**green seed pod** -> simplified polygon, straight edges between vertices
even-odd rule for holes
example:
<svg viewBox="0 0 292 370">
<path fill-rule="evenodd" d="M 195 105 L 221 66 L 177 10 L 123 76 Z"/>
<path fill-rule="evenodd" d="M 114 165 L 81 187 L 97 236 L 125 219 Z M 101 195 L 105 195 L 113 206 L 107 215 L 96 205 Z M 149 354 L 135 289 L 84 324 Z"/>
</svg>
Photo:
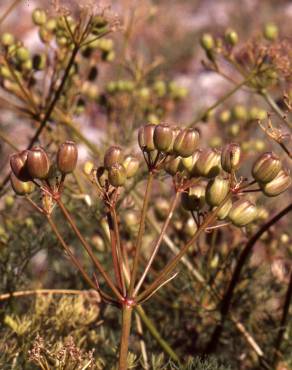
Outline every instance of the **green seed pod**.
<svg viewBox="0 0 292 370">
<path fill-rule="evenodd" d="M 0 68 L 0 76 L 5 79 L 13 80 L 13 77 L 11 72 L 9 68 L 4 65 L 1 65 Z"/>
<path fill-rule="evenodd" d="M 45 25 L 44 25 L 47 30 L 52 33 L 56 31 L 57 27 L 57 20 L 55 18 L 51 18 L 46 21 Z"/>
<path fill-rule="evenodd" d="M 234 143 L 230 143 L 223 148 L 221 154 L 221 165 L 224 170 L 225 171 L 229 173 L 239 168 L 241 156 L 241 149 L 239 144 Z"/>
<path fill-rule="evenodd" d="M 123 186 L 125 183 L 127 177 L 125 168 L 124 167 L 124 166 L 118 163 L 115 163 L 109 168 L 108 173 L 108 179 L 110 184 L 115 187 Z"/>
<path fill-rule="evenodd" d="M 104 52 L 110 52 L 113 48 L 114 44 L 112 39 L 104 38 L 103 38 L 98 41 L 100 41 L 99 44 L 99 49 Z"/>
<path fill-rule="evenodd" d="M 200 176 L 211 178 L 217 176 L 221 170 L 221 153 L 217 149 L 213 149 L 207 148 L 208 149 L 203 149 L 200 153 L 198 158 L 195 164 L 194 169 L 195 173 Z"/>
<path fill-rule="evenodd" d="M 154 144 L 157 150 L 161 152 L 168 152 L 168 151 L 171 146 L 173 139 L 173 133 L 172 129 L 169 125 L 165 124 L 160 124 L 155 127 L 153 138 Z"/>
<path fill-rule="evenodd" d="M 19 62 L 26 62 L 30 57 L 30 53 L 28 49 L 24 47 L 19 47 L 18 49 L 17 47 L 16 53 L 16 57 Z"/>
<path fill-rule="evenodd" d="M 15 202 L 15 200 L 13 196 L 11 195 L 7 195 L 4 200 L 5 204 L 5 207 L 9 208 L 13 207 L 13 206 Z M 11 175 L 13 175 L 12 172 Z"/>
<path fill-rule="evenodd" d="M 203 34 L 200 40 L 200 43 L 202 47 L 205 51 L 209 51 L 213 49 L 215 45 L 214 39 L 212 35 L 210 33 L 207 33 Z"/>
<path fill-rule="evenodd" d="M 4 47 L 8 47 L 14 44 L 15 42 L 15 37 L 10 33 L 6 32 L 1 35 L 1 43 Z"/>
<path fill-rule="evenodd" d="M 53 38 L 53 34 L 48 30 L 47 29 L 45 26 L 41 26 L 38 33 L 39 33 L 39 37 L 42 42 L 45 43 L 45 44 L 50 42 Z"/>
<path fill-rule="evenodd" d="M 232 199 L 228 199 L 224 204 L 219 210 L 217 214 L 217 218 L 220 220 L 223 220 L 227 218 L 231 209 L 233 204 L 231 200 Z"/>
<path fill-rule="evenodd" d="M 197 185 L 192 187 L 187 191 L 189 192 L 182 193 L 182 195 L 181 199 L 183 208 L 190 211 L 200 210 L 205 204 L 205 196 L 206 190 L 205 186 L 201 185 Z"/>
<path fill-rule="evenodd" d="M 256 181 L 263 183 L 266 183 L 272 181 L 278 174 L 281 169 L 282 165 L 280 159 L 272 152 L 266 152 L 261 155 L 255 162 L 252 169 L 252 174 Z"/>
<path fill-rule="evenodd" d="M 127 211 L 123 213 L 123 218 L 125 225 L 126 230 L 131 234 L 135 234 L 138 232 L 139 228 L 139 217 L 137 213 L 137 212 L 130 210 Z"/>
<path fill-rule="evenodd" d="M 282 193 L 287 190 L 290 186 L 292 181 L 290 174 L 287 170 L 283 169 L 285 170 L 280 170 L 277 175 L 272 181 L 265 183 L 260 183 L 260 186 L 262 190 L 265 195 L 271 197 L 276 196 Z"/>
<path fill-rule="evenodd" d="M 32 148 L 32 149 L 28 151 L 27 160 L 27 168 L 29 173 L 32 178 L 41 179 L 46 179 L 49 173 L 50 167 L 50 162 L 48 157 L 45 151 L 42 147 L 37 146 Z"/>
<path fill-rule="evenodd" d="M 198 229 L 196 224 L 193 218 L 194 217 L 189 217 L 186 221 L 183 226 L 183 231 L 184 235 L 185 235 L 191 238 L 192 237 L 194 236 Z"/>
<path fill-rule="evenodd" d="M 75 168 L 77 163 L 78 155 L 78 150 L 75 142 L 71 141 L 67 141 L 60 145 L 57 155 L 57 166 L 59 170 L 62 174 L 68 174 L 74 171 Z"/>
<path fill-rule="evenodd" d="M 269 41 L 273 41 L 277 39 L 279 35 L 279 31 L 278 26 L 274 23 L 270 22 L 266 24 L 265 24 L 263 32 L 265 38 Z"/>
<path fill-rule="evenodd" d="M 219 115 L 218 119 L 220 123 L 225 124 L 229 122 L 231 118 L 231 111 L 229 110 L 223 110 Z"/>
<path fill-rule="evenodd" d="M 234 203 L 230 211 L 228 216 L 231 222 L 236 226 L 241 227 L 246 225 L 254 221 L 257 217 L 257 207 L 252 203 L 248 200 L 241 199 Z"/>
<path fill-rule="evenodd" d="M 182 157 L 188 157 L 192 155 L 197 147 L 199 142 L 199 133 L 196 129 L 190 128 L 191 129 L 186 129 L 181 131 L 177 136 L 174 142 L 174 147 L 173 145 L 174 152 Z"/>
<path fill-rule="evenodd" d="M 29 59 L 24 62 L 22 62 L 20 66 L 21 70 L 21 71 L 28 72 L 26 71 L 31 71 L 33 67 L 33 63 L 31 59 Z"/>
<path fill-rule="evenodd" d="M 154 203 L 154 213 L 158 220 L 162 221 L 166 219 L 169 211 L 169 202 L 164 198 L 160 197 L 156 199 Z"/>
<path fill-rule="evenodd" d="M 40 26 L 45 24 L 47 19 L 46 13 L 43 9 L 37 8 L 33 11 L 32 15 L 32 19 L 34 24 Z"/>
<path fill-rule="evenodd" d="M 31 180 L 31 177 L 28 171 L 27 166 L 27 160 L 28 152 L 29 151 L 25 150 L 24 151 L 14 154 L 10 156 L 10 163 L 11 169 L 13 173 L 17 178 L 23 182 L 25 182 Z"/>
<path fill-rule="evenodd" d="M 151 124 L 147 124 L 147 125 L 141 127 L 138 132 L 138 139 L 139 145 L 142 151 L 149 152 L 155 150 L 154 139 L 154 132 L 156 125 Z"/>
<path fill-rule="evenodd" d="M 263 109 L 259 108 L 255 106 L 251 108 L 249 112 L 249 119 L 252 120 L 263 120 L 267 118 L 267 112 Z"/>
<path fill-rule="evenodd" d="M 164 97 L 166 95 L 167 91 L 167 87 L 165 82 L 160 80 L 159 80 L 155 82 L 153 88 L 154 92 L 156 93 L 158 97 Z"/>
<path fill-rule="evenodd" d="M 13 189 L 16 194 L 21 196 L 23 195 L 27 195 L 33 192 L 35 187 L 33 183 L 30 181 L 28 181 L 24 182 L 19 180 L 13 173 L 10 174 L 10 179 L 11 185 Z"/>
<path fill-rule="evenodd" d="M 196 162 L 199 157 L 199 156 L 202 151 L 202 149 L 197 149 L 192 155 L 188 157 L 182 158 L 182 163 L 184 167 L 187 171 L 187 172 L 193 176 L 195 176 L 196 175 L 195 170 L 194 172 Z"/>
<path fill-rule="evenodd" d="M 88 82 L 90 81 L 85 81 L 83 84 L 82 89 L 82 93 L 89 99 L 94 101 L 95 100 L 98 98 L 99 90 L 98 86 L 96 84 L 92 83 Z"/>
<path fill-rule="evenodd" d="M 104 167 L 108 169 L 110 167 L 115 164 L 121 164 L 123 160 L 123 153 L 121 148 L 117 146 L 112 146 L 106 150 L 104 157 Z"/>
<path fill-rule="evenodd" d="M 84 174 L 88 175 L 87 176 L 91 175 L 92 172 L 94 168 L 94 163 L 91 161 L 86 161 L 83 166 L 83 170 Z"/>
<path fill-rule="evenodd" d="M 237 32 L 231 29 L 227 29 L 225 33 L 225 41 L 232 46 L 235 46 L 238 42 L 238 36 Z"/>
<path fill-rule="evenodd" d="M 247 110 L 246 109 L 243 105 L 239 104 L 236 104 L 232 109 L 232 115 L 235 120 L 246 120 L 248 116 Z"/>
<path fill-rule="evenodd" d="M 170 156 L 172 157 L 168 158 L 164 166 L 165 171 L 172 176 L 173 176 L 184 169 L 183 166 L 182 162 L 182 158 L 177 156 Z"/>
<path fill-rule="evenodd" d="M 131 155 L 127 155 L 122 163 L 126 171 L 126 177 L 129 178 L 134 177 L 137 172 L 139 168 L 140 163 L 139 160 Z"/>
<path fill-rule="evenodd" d="M 226 197 L 228 193 L 230 188 L 230 184 L 228 179 L 218 176 L 213 179 L 209 181 L 207 186 L 206 189 L 206 199 L 207 203 L 211 206 L 219 206 Z"/>
</svg>

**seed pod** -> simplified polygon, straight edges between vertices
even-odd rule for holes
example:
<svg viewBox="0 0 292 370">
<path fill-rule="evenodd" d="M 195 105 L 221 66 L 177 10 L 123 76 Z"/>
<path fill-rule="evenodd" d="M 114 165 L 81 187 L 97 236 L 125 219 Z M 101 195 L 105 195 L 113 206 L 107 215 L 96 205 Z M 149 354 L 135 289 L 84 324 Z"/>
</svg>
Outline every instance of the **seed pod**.
<svg viewBox="0 0 292 370">
<path fill-rule="evenodd" d="M 108 173 L 108 179 L 110 184 L 115 187 L 123 186 L 126 180 L 126 171 L 123 165 L 119 164 L 120 163 L 115 163 L 109 168 Z"/>
<path fill-rule="evenodd" d="M 235 46 L 238 42 L 238 36 L 237 32 L 231 29 L 227 29 L 225 33 L 225 38 L 226 42 L 232 46 Z"/>
<path fill-rule="evenodd" d="M 228 216 L 231 222 L 236 226 L 241 227 L 246 225 L 254 221 L 257 217 L 257 209 L 255 205 L 248 200 L 241 199 L 234 203 L 230 211 Z"/>
<path fill-rule="evenodd" d="M 74 171 L 75 168 L 77 163 L 78 155 L 78 150 L 76 145 L 75 142 L 71 141 L 67 141 L 60 145 L 57 155 L 57 166 L 59 170 L 62 174 L 68 174 Z"/>
<path fill-rule="evenodd" d="M 28 152 L 29 151 L 25 150 L 24 151 L 14 154 L 10 156 L 10 163 L 11 169 L 14 174 L 19 180 L 24 182 L 27 181 L 31 180 L 31 177 L 28 171 L 27 166 L 27 160 Z"/>
<path fill-rule="evenodd" d="M 279 35 L 279 30 L 276 24 L 275 23 L 269 22 L 270 23 L 265 24 L 263 32 L 265 38 L 270 41 L 273 41 L 277 39 Z"/>
<path fill-rule="evenodd" d="M 123 162 L 123 165 L 126 171 L 126 175 L 128 179 L 129 178 L 134 177 L 137 172 L 139 168 L 139 164 L 140 164 L 138 159 L 130 155 L 129 155 L 127 156 L 126 156 Z"/>
<path fill-rule="evenodd" d="M 119 163 L 119 164 L 121 163 L 123 159 L 123 155 L 122 150 L 119 146 L 112 146 L 106 150 L 104 157 L 104 167 L 107 168 L 111 167 L 114 164 Z"/>
<path fill-rule="evenodd" d="M 207 203 L 211 206 L 219 206 L 226 197 L 229 191 L 230 186 L 229 181 L 228 179 L 218 176 L 213 179 L 209 181 L 206 190 L 206 199 Z"/>
<path fill-rule="evenodd" d="M 32 14 L 32 19 L 34 24 L 40 26 L 45 24 L 47 19 L 46 12 L 42 9 L 38 8 L 34 10 Z"/>
<path fill-rule="evenodd" d="M 13 173 L 10 174 L 10 179 L 11 185 L 15 193 L 20 196 L 29 194 L 33 192 L 35 187 L 33 183 L 30 181 L 28 181 L 24 182 L 19 180 Z"/>
<path fill-rule="evenodd" d="M 240 164 L 241 154 L 241 150 L 240 145 L 235 143 L 232 143 L 227 145 L 222 149 L 221 156 L 221 165 L 224 170 L 225 171 L 229 173 L 230 173 L 238 168 Z"/>
<path fill-rule="evenodd" d="M 224 204 L 219 210 L 217 214 L 217 218 L 220 220 L 223 220 L 227 218 L 231 209 L 233 204 L 231 200 L 232 199 L 228 199 Z"/>
<path fill-rule="evenodd" d="M 195 166 L 198 159 L 202 150 L 203 149 L 197 149 L 190 157 L 182 158 L 182 163 L 184 167 L 191 176 L 196 176 Z"/>
<path fill-rule="evenodd" d="M 162 221 L 166 219 L 169 211 L 169 201 L 164 198 L 160 197 L 158 198 L 157 198 L 154 204 L 154 212 L 158 220 Z"/>
<path fill-rule="evenodd" d="M 146 125 L 141 127 L 138 132 L 138 139 L 139 145 L 142 151 L 149 152 L 155 150 L 154 139 L 154 131 L 156 127 L 157 126 L 152 124 L 148 124 Z"/>
<path fill-rule="evenodd" d="M 35 146 L 37 147 L 35 147 L 28 151 L 27 160 L 27 168 L 29 173 L 32 178 L 40 179 L 44 179 L 48 176 L 50 168 L 50 162 L 48 157 L 44 149 L 41 147 Z"/>
<path fill-rule="evenodd" d="M 173 156 L 170 157 L 172 158 L 168 158 L 165 164 L 164 168 L 166 172 L 172 176 L 173 176 L 177 173 L 183 170 L 182 159 L 181 157 Z"/>
<path fill-rule="evenodd" d="M 198 145 L 199 139 L 199 133 L 196 129 L 190 128 L 191 129 L 186 129 L 181 131 L 177 136 L 174 142 L 174 152 L 182 157 L 187 157 L 191 156 L 194 152 Z"/>
<path fill-rule="evenodd" d="M 182 193 L 181 202 L 182 200 L 182 206 L 187 210 L 192 211 L 201 209 L 204 206 L 205 202 L 205 194 L 206 190 L 204 186 L 202 185 L 197 185 L 192 187 L 187 191 L 189 192 Z"/>
<path fill-rule="evenodd" d="M 200 43 L 203 49 L 207 51 L 208 51 L 214 48 L 215 44 L 214 39 L 212 35 L 208 33 L 204 33 L 206 34 L 203 34 L 200 40 Z"/>
<path fill-rule="evenodd" d="M 17 47 L 16 53 L 16 57 L 19 62 L 25 62 L 30 58 L 30 54 L 28 49 L 24 47 L 19 47 L 18 49 Z"/>
<path fill-rule="evenodd" d="M 7 47 L 13 45 L 15 41 L 15 37 L 10 33 L 6 32 L 1 35 L 1 44 L 5 47 Z"/>
<path fill-rule="evenodd" d="M 280 159 L 272 152 L 267 152 L 263 154 L 255 161 L 255 162 L 252 169 L 252 174 L 256 181 L 263 182 L 261 183 L 266 183 L 272 181 L 278 174 L 282 167 Z"/>
<path fill-rule="evenodd" d="M 171 146 L 173 139 L 173 133 L 172 129 L 169 125 L 165 124 L 160 124 L 155 127 L 153 138 L 154 144 L 157 150 L 161 152 L 168 152 Z"/>
<path fill-rule="evenodd" d="M 194 171 L 200 176 L 202 176 L 210 178 L 214 177 L 219 174 L 219 173 L 221 169 L 221 152 L 215 149 L 210 149 L 208 148 L 201 151 L 199 156 L 196 162 L 194 167 Z"/>
<path fill-rule="evenodd" d="M 244 106 L 240 104 L 236 104 L 232 109 L 232 115 L 235 120 L 246 120 L 248 116 L 248 114 L 246 108 Z"/>
<path fill-rule="evenodd" d="M 283 169 L 285 170 L 280 170 L 277 175 L 272 181 L 265 183 L 260 183 L 260 186 L 262 190 L 265 195 L 271 197 L 276 196 L 287 190 L 290 186 L 292 182 L 292 180 L 290 174 L 287 170 Z"/>
</svg>

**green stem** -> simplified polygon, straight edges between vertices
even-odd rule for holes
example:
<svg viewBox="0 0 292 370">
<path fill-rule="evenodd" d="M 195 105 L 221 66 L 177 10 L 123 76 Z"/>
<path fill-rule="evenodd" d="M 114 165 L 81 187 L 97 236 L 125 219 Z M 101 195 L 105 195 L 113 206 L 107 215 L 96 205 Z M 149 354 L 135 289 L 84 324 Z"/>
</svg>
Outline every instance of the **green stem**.
<svg viewBox="0 0 292 370">
<path fill-rule="evenodd" d="M 280 108 L 269 93 L 265 90 L 264 89 L 259 92 L 259 93 L 278 116 L 289 128 L 292 128 L 292 123 L 285 119 L 285 114 Z"/>
<path fill-rule="evenodd" d="M 130 305 L 124 304 L 122 310 L 122 324 L 121 337 L 119 355 L 119 365 L 118 369 L 121 370 L 127 370 L 128 366 L 127 365 L 128 350 L 129 344 L 129 338 L 130 334 L 131 326 L 132 315 L 133 307 L 129 306 Z"/>
<path fill-rule="evenodd" d="M 178 363 L 180 363 L 179 357 L 177 355 L 167 342 L 163 339 L 153 323 L 146 314 L 142 307 L 140 306 L 136 306 L 135 309 L 139 315 L 145 325 L 151 334 L 157 341 L 163 350 L 168 354 L 171 359 Z"/>
<path fill-rule="evenodd" d="M 113 292 L 118 299 L 120 301 L 124 300 L 123 299 L 122 295 L 116 287 L 107 273 L 103 268 L 100 262 L 99 262 L 91 248 L 82 235 L 79 230 L 72 218 L 70 214 L 68 212 L 61 200 L 60 199 L 56 201 L 58 205 L 66 219 L 69 223 L 76 235 L 87 252 L 89 256 L 90 256 L 96 267 L 103 277 L 106 282 Z"/>
<path fill-rule="evenodd" d="M 135 284 L 138 268 L 140 254 L 141 250 L 142 240 L 145 228 L 145 223 L 147 212 L 149 202 L 153 183 L 154 175 L 153 171 L 150 171 L 148 177 L 147 183 L 146 190 L 143 203 L 139 229 L 136 245 L 135 252 L 134 261 L 132 270 L 131 275 L 129 291 L 129 296 L 131 296 L 133 292 Z"/>
</svg>

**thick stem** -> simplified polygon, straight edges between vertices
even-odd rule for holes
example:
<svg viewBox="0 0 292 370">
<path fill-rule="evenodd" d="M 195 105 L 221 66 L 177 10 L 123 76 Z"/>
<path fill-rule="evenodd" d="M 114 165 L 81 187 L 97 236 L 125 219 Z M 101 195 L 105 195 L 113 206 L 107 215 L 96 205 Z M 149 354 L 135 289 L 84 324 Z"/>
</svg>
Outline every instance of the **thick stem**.
<svg viewBox="0 0 292 370">
<path fill-rule="evenodd" d="M 145 228 L 145 223 L 147 212 L 149 202 L 151 193 L 154 176 L 154 175 L 153 171 L 150 171 L 148 177 L 145 195 L 144 198 L 140 223 L 137 240 L 135 250 L 135 255 L 131 275 L 129 291 L 129 296 L 131 296 L 133 292 L 136 280 L 137 273 L 138 269 L 139 260 L 143 236 Z"/>
<path fill-rule="evenodd" d="M 118 369 L 121 370 L 127 370 L 127 361 L 129 342 L 130 331 L 131 327 L 131 323 L 133 307 L 130 306 L 126 304 L 124 304 L 122 310 L 122 324 L 121 337 L 119 355 L 119 365 Z"/>
<path fill-rule="evenodd" d="M 283 217 L 292 210 L 292 203 L 291 203 L 261 227 L 249 240 L 242 251 L 239 257 L 226 293 L 225 293 L 221 302 L 221 307 L 220 311 L 221 315 L 221 319 L 215 328 L 211 338 L 207 346 L 206 351 L 208 353 L 215 351 L 219 342 L 219 340 L 223 330 L 224 324 L 229 312 L 234 292 L 240 277 L 241 272 L 246 263 L 255 244 L 258 240 L 270 227 L 276 223 Z"/>
<path fill-rule="evenodd" d="M 120 302 L 124 299 L 123 298 L 121 294 L 116 287 L 107 273 L 103 268 L 101 264 L 98 260 L 91 248 L 82 235 L 79 230 L 77 226 L 68 212 L 64 205 L 60 199 L 56 201 L 63 214 L 83 246 L 94 263 L 96 267 L 103 277 L 106 282 Z"/>
<path fill-rule="evenodd" d="M 133 296 L 137 295 L 139 290 L 143 283 L 152 264 L 155 257 L 158 252 L 160 246 L 163 239 L 168 226 L 171 219 L 176 206 L 179 199 L 179 192 L 176 192 L 175 196 L 171 204 L 169 209 L 167 218 L 165 220 L 164 224 L 162 228 L 159 236 L 152 251 L 151 255 L 142 275 L 134 291 Z"/>
</svg>

